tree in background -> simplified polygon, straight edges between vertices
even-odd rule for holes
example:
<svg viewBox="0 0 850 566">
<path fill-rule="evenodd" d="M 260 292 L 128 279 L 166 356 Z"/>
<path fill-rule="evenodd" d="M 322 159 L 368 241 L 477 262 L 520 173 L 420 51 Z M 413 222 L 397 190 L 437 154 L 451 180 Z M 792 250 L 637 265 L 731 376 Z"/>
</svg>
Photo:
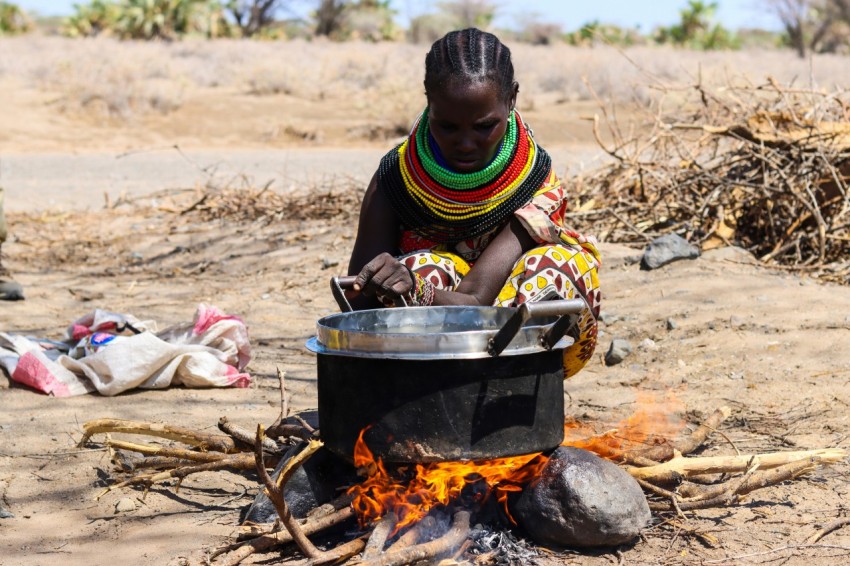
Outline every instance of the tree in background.
<svg viewBox="0 0 850 566">
<path fill-rule="evenodd" d="M 780 19 L 787 35 L 787 44 L 795 50 L 800 57 L 804 57 L 810 52 L 834 52 L 847 49 L 850 44 L 848 33 L 850 29 L 850 0 L 766 0 L 767 8 Z"/>
<path fill-rule="evenodd" d="M 674 26 L 658 28 L 655 39 L 659 43 L 671 43 L 675 45 L 698 49 L 723 49 L 736 47 L 735 37 L 728 30 L 719 24 L 712 23 L 718 6 L 717 2 L 706 3 L 700 0 L 688 0 L 687 6 L 680 11 L 680 22 Z"/>
<path fill-rule="evenodd" d="M 392 9 L 390 0 L 318 0 L 318 6 L 313 15 L 316 24 L 314 33 L 318 36 L 326 36 L 336 40 L 363 39 L 373 41 L 379 41 L 397 39 L 400 35 L 400 31 L 395 25 L 393 17 L 395 13 Z"/>
<path fill-rule="evenodd" d="M 14 4 L 0 0 L 0 35 L 13 35 L 27 32 L 32 29 L 32 22 L 25 12 L 21 8 Z"/>
<path fill-rule="evenodd" d="M 447 33 L 452 30 L 474 27 L 486 30 L 492 23 L 499 8 L 494 0 L 456 0 L 437 3 L 437 11 L 420 15 L 412 19 L 409 31 L 409 39 L 415 43 L 432 43 Z"/>
<path fill-rule="evenodd" d="M 343 18 L 343 14 L 348 3 L 347 0 L 319 0 L 317 9 L 314 13 L 315 24 L 315 35 L 329 37 L 333 35 L 342 28 Z"/>
<path fill-rule="evenodd" d="M 93 0 L 88 4 L 73 4 L 74 14 L 67 19 L 63 28 L 63 34 L 73 37 L 94 37 L 104 34 L 110 34 L 114 31 L 120 12 L 118 5 L 113 2 L 101 0 Z"/>
<path fill-rule="evenodd" d="M 63 31 L 67 35 L 74 37 L 90 37 L 102 34 L 114 34 L 125 39 L 156 39 L 173 40 L 190 33 L 194 33 L 210 37 L 230 36 L 230 27 L 224 17 L 224 9 L 221 3 L 215 0 L 122 0 L 118 1 L 92 0 L 89 4 L 74 4 L 75 13 L 66 20 Z"/>
<path fill-rule="evenodd" d="M 225 4 L 226 11 L 232 16 L 244 37 L 253 37 L 265 29 L 269 28 L 275 21 L 275 14 L 279 8 L 284 4 L 283 0 L 228 0 Z"/>
<path fill-rule="evenodd" d="M 647 42 L 646 38 L 642 36 L 637 28 L 625 28 L 611 24 L 604 24 L 597 20 L 593 20 L 585 24 L 577 30 L 566 34 L 565 40 L 568 44 L 585 47 L 591 47 L 598 44 L 616 45 L 626 47 L 634 45 L 641 45 Z"/>
</svg>

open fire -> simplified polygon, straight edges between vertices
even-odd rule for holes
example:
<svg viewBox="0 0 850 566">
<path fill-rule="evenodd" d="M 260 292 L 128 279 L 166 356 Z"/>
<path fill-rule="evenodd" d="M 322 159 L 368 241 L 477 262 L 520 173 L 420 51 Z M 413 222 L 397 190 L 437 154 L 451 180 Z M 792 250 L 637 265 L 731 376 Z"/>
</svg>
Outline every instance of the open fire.
<svg viewBox="0 0 850 566">
<path fill-rule="evenodd" d="M 390 513 L 394 514 L 397 522 L 393 534 L 427 516 L 433 508 L 447 505 L 459 498 L 462 493 L 472 492 L 476 503 L 484 503 L 488 497 L 495 497 L 500 503 L 508 518 L 515 523 L 508 509 L 508 493 L 521 491 L 526 484 L 534 479 L 548 462 L 546 454 L 538 453 L 479 461 L 450 462 L 404 465 L 389 471 L 380 458 L 375 458 L 364 441 L 365 428 L 360 434 L 355 447 L 354 464 L 368 476 L 365 481 L 350 488 L 348 493 L 353 496 L 353 506 L 362 525 L 371 524 Z M 607 459 L 618 460 L 624 453 L 665 442 L 680 433 L 685 423 L 677 416 L 683 405 L 670 393 L 660 400 L 648 393 L 639 393 L 637 411 L 602 434 L 598 434 L 594 428 L 571 418 L 566 421 L 563 445 L 585 449 Z"/>
</svg>

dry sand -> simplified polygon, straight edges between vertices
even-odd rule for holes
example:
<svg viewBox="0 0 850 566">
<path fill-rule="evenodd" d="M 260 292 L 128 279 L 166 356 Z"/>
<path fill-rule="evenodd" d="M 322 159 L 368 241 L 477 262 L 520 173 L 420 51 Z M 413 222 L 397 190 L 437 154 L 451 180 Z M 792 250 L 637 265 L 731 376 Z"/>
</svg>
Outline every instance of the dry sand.
<svg viewBox="0 0 850 566">
<path fill-rule="evenodd" d="M 0 304 L 0 330 L 58 338 L 71 320 L 98 307 L 158 320 L 163 326 L 188 320 L 201 301 L 242 317 L 250 328 L 255 357 L 249 367 L 255 386 L 239 390 L 168 390 L 54 400 L 14 384 L 0 392 L 0 500 L 16 517 L 0 520 L 0 565 L 127 563 L 145 565 L 196 563 L 208 550 L 228 541 L 240 511 L 258 491 L 254 478 L 225 472 L 190 477 L 179 488 L 123 489 L 94 500 L 113 475 L 103 449 L 75 450 L 83 422 L 100 416 L 162 422 L 212 431 L 221 415 L 249 428 L 274 421 L 278 411 L 277 367 L 286 371 L 294 409 L 315 407 L 316 360 L 303 348 L 318 318 L 335 311 L 326 281 L 346 264 L 355 228 L 351 221 L 204 222 L 177 214 L 192 193 L 149 195 L 162 189 L 199 187 L 210 181 L 207 166 L 222 174 L 214 182 L 260 186 L 273 179 L 276 190 L 342 179 L 332 175 L 345 172 L 363 183 L 391 141 L 356 143 L 327 129 L 321 145 L 282 140 L 264 146 L 262 121 L 237 128 L 228 106 L 196 101 L 168 117 L 104 126 L 80 116 L 59 115 L 39 94 L 8 83 L 1 101 L 0 174 L 8 193 L 7 210 L 13 237 L 3 248 L 9 266 L 26 289 L 27 301 Z M 721 404 L 732 406 L 733 415 L 703 453 L 712 454 L 848 446 L 850 390 L 850 289 L 754 265 L 746 253 L 728 247 L 651 272 L 641 271 L 632 258 L 641 251 L 605 243 L 603 278 L 605 320 L 596 357 L 583 372 L 565 383 L 569 415 L 603 426 L 632 414 L 637 392 L 674 393 L 687 407 L 686 419 L 696 423 Z M 625 563 L 840 564 L 850 552 L 850 528 L 829 535 L 816 547 L 803 542 L 822 525 L 847 513 L 848 469 L 846 461 L 798 480 L 756 492 L 734 507 L 694 512 L 675 524 L 657 525 L 623 555 Z M 575 119 L 567 129 L 545 132 L 559 167 L 577 169 L 601 162 L 584 123 Z M 614 337 L 629 339 L 637 349 L 623 364 L 607 368 L 600 359 Z M 619 561 L 612 553 L 547 556 L 546 563 L 609 564 Z M 534 124 L 587 110 L 563 104 L 538 108 L 526 118 Z M 292 105 L 283 96 L 265 98 L 263 112 L 285 113 Z M 324 113 L 299 115 L 300 120 L 322 129 Z M 131 498 L 137 510 L 118 514 L 114 508 L 121 498 Z M 713 547 L 693 531 L 716 537 Z M 240 135 L 220 136 L 231 124 Z"/>
</svg>

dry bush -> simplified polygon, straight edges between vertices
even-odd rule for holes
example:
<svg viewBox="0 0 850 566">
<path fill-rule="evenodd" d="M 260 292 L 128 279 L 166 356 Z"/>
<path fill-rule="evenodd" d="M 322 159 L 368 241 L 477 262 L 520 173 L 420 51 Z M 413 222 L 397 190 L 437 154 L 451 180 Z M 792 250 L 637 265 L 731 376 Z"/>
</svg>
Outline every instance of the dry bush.
<svg viewBox="0 0 850 566">
<path fill-rule="evenodd" d="M 386 131 L 398 131 L 400 123 L 408 127 L 422 103 L 424 59 L 428 46 L 397 43 L 277 41 L 189 40 L 174 43 L 126 42 L 105 38 L 81 40 L 53 37 L 0 38 L 0 74 L 24 80 L 33 86 L 58 92 L 62 109 L 104 108 L 110 115 L 124 119 L 144 113 L 173 111 L 200 89 L 226 88 L 259 95 L 286 94 L 313 101 L 355 101 L 372 118 L 386 122 Z M 699 52 L 657 47 L 634 47 L 623 51 L 610 47 L 582 48 L 565 45 L 535 46 L 519 43 L 511 45 L 524 105 L 533 107 L 538 100 L 574 101 L 591 99 L 586 83 L 608 101 L 649 103 L 654 93 L 647 85 L 661 81 L 701 79 L 705 86 L 723 86 L 732 75 L 749 75 L 757 82 L 769 73 L 782 83 L 811 84 L 830 89 L 847 80 L 845 58 L 818 54 L 810 62 L 797 59 L 790 51 Z"/>
</svg>

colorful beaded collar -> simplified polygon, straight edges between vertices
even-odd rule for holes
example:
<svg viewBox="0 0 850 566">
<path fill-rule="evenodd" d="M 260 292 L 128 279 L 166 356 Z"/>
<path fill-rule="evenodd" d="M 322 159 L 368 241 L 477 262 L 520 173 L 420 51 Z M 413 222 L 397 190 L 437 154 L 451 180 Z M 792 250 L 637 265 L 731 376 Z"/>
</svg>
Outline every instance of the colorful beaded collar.
<svg viewBox="0 0 850 566">
<path fill-rule="evenodd" d="M 440 165 L 429 144 L 428 115 L 426 108 L 405 141 L 384 156 L 379 167 L 378 186 L 387 196 L 394 210 L 405 227 L 434 242 L 456 242 L 476 237 L 489 231 L 530 200 L 550 174 L 551 161 L 547 153 L 535 143 L 529 131 L 516 111 L 512 111 L 501 147 L 491 163 L 480 171 L 469 173 L 458 173 Z"/>
</svg>

